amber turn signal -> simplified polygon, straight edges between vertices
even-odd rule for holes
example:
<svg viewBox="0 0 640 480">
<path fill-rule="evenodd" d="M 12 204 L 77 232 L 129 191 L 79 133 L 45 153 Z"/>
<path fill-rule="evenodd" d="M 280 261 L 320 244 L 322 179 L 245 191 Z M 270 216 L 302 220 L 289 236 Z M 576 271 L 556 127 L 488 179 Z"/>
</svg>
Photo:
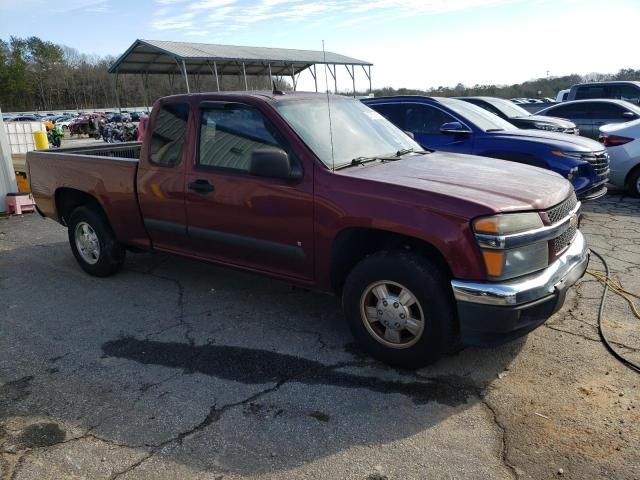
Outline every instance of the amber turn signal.
<svg viewBox="0 0 640 480">
<path fill-rule="evenodd" d="M 485 218 L 480 218 L 474 222 L 474 228 L 476 232 L 485 233 L 498 234 L 499 232 L 498 217 L 487 217 Z"/>
<path fill-rule="evenodd" d="M 487 270 L 488 275 L 492 277 L 498 277 L 502 276 L 503 272 L 504 264 L 504 259 L 505 255 L 503 251 L 487 250 L 482 250 L 483 256 Z"/>
</svg>

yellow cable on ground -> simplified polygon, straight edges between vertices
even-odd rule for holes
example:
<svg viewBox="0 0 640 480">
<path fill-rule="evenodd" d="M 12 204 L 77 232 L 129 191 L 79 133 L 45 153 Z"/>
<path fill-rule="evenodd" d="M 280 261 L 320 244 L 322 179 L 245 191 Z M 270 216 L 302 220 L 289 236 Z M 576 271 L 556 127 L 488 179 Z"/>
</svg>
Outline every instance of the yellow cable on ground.
<svg viewBox="0 0 640 480">
<path fill-rule="evenodd" d="M 620 281 L 607 276 L 604 272 L 587 270 L 587 273 L 592 276 L 602 284 L 609 287 L 612 291 L 624 299 L 629 305 L 636 318 L 640 319 L 640 310 L 633 299 L 633 298 L 640 299 L 640 295 L 625 290 Z"/>
</svg>

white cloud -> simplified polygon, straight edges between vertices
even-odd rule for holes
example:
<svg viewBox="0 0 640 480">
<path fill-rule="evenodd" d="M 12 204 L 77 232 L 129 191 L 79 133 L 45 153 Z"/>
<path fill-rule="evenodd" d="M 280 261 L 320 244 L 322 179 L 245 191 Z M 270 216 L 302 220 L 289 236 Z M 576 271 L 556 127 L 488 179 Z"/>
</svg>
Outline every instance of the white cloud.
<svg viewBox="0 0 640 480">
<path fill-rule="evenodd" d="M 53 11 L 54 14 L 66 13 L 74 11 L 82 11 L 96 13 L 103 13 L 110 10 L 110 0 L 67 0 L 56 5 Z M 33 10 L 37 10 L 47 12 L 51 9 L 52 3 L 47 0 L 0 0 L 0 12 L 18 13 Z"/>
<path fill-rule="evenodd" d="M 406 15 L 423 16 L 453 11 L 465 10 L 514 2 L 520 2 L 526 0 L 372 0 L 365 2 L 358 0 L 323 0 L 315 1 L 293 0 L 255 0 L 249 3 L 236 0 L 196 0 L 185 5 L 183 0 L 156 0 L 157 4 L 163 7 L 155 12 L 152 27 L 158 30 L 180 30 L 184 33 L 193 35 L 192 31 L 203 32 L 212 27 L 220 34 L 229 31 L 248 29 L 257 24 L 278 20 L 291 22 L 304 20 L 318 25 L 324 22 L 325 26 L 333 29 L 361 24 L 379 18 L 399 18 Z M 184 9 L 206 13 L 206 17 L 199 17 L 197 24 L 178 20 Z"/>
</svg>

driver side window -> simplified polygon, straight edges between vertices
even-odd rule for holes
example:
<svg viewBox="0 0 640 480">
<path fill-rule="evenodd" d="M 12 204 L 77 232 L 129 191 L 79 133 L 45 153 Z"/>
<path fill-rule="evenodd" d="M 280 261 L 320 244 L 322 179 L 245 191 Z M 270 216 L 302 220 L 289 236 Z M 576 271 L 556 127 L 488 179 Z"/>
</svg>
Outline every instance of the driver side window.
<svg viewBox="0 0 640 480">
<path fill-rule="evenodd" d="M 452 116 L 434 107 L 423 105 L 411 105 L 407 108 L 406 115 L 406 129 L 417 134 L 432 135 L 442 135 L 440 128 L 444 123 L 457 121 Z"/>
<path fill-rule="evenodd" d="M 275 137 L 275 133 L 259 111 L 249 106 L 240 104 L 222 104 L 215 108 L 208 108 L 203 110 L 201 115 L 198 156 L 197 162 L 198 166 L 219 168 L 249 172 L 252 154 L 255 150 L 267 147 L 278 147 L 284 149 Z"/>
</svg>

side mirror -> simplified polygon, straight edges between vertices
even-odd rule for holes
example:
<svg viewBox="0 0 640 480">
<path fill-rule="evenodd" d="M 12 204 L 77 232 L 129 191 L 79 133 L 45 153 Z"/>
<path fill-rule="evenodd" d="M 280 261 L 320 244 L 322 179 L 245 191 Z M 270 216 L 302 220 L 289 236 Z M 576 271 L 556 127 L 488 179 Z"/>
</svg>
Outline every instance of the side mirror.
<svg viewBox="0 0 640 480">
<path fill-rule="evenodd" d="M 284 150 L 277 148 L 262 148 L 253 151 L 251 157 L 249 173 L 256 176 L 281 179 L 286 180 L 298 180 L 302 178 L 302 169 L 292 167 L 289 156 Z"/>
<path fill-rule="evenodd" d="M 623 117 L 631 119 L 636 118 L 636 114 L 630 111 L 624 111 L 622 115 Z"/>
<path fill-rule="evenodd" d="M 453 122 L 449 122 L 442 124 L 440 128 L 440 132 L 444 134 L 464 135 L 468 135 L 472 133 L 469 129 L 459 122 L 455 121 Z"/>
<path fill-rule="evenodd" d="M 413 132 L 409 131 L 404 131 L 405 134 L 410 137 L 410 138 L 415 140 L 415 136 Z"/>
</svg>

